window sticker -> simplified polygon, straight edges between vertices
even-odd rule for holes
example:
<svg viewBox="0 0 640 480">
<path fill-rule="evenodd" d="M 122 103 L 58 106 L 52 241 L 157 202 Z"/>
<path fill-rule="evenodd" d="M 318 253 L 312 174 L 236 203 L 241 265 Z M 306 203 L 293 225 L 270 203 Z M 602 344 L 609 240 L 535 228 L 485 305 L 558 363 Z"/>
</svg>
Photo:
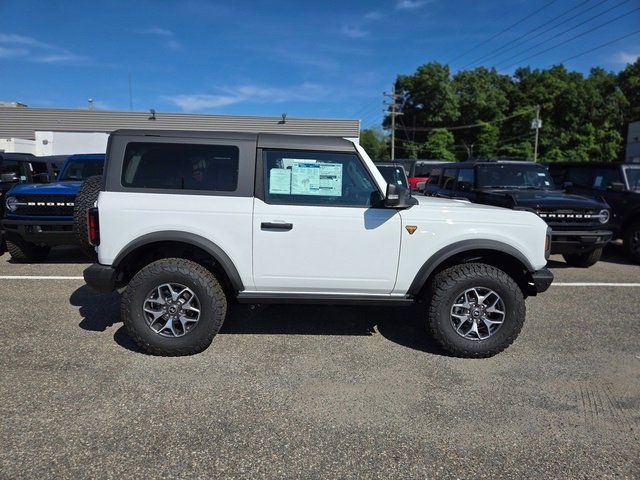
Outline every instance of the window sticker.
<svg viewBox="0 0 640 480">
<path fill-rule="evenodd" d="M 291 194 L 291 169 L 281 168 L 273 168 L 270 170 L 269 181 L 269 194 Z"/>
<path fill-rule="evenodd" d="M 603 177 L 601 176 L 596 176 L 594 180 L 594 187 L 598 187 L 602 186 Z"/>
<path fill-rule="evenodd" d="M 291 168 L 291 194 L 298 195 L 318 195 L 320 187 L 320 165 L 314 162 L 308 162 L 294 162 Z"/>
<path fill-rule="evenodd" d="M 343 165 L 339 163 L 335 164 L 324 163 L 320 165 L 320 173 L 319 192 L 321 195 L 332 196 L 342 196 L 342 180 L 343 176 L 342 169 Z"/>
<path fill-rule="evenodd" d="M 545 177 L 546 175 L 546 173 L 544 172 L 538 172 L 537 175 L 541 177 Z"/>
</svg>

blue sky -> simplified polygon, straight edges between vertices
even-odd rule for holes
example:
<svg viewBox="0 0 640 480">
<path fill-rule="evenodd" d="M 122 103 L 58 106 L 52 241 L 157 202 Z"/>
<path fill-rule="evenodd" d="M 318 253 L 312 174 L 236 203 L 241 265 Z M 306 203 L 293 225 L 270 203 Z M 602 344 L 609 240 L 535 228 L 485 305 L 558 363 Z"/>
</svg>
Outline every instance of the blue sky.
<svg viewBox="0 0 640 480">
<path fill-rule="evenodd" d="M 145 110 L 274 115 L 360 118 L 364 127 L 381 122 L 382 90 L 388 90 L 397 73 L 412 73 L 419 65 L 431 61 L 451 62 L 453 70 L 483 64 L 510 73 L 520 64 L 543 68 L 639 29 L 640 0 L 538 0 L 486 1 L 448 0 L 306 1 L 234 2 L 193 0 L 177 1 L 66 1 L 0 0 L 0 18 L 4 18 L 0 38 L 0 100 L 20 101 L 34 107 L 86 107 L 88 98 L 93 98 L 95 108 L 129 110 L 128 80 L 131 75 L 134 110 Z M 585 72 L 594 65 L 617 71 L 640 55 L 640 33 L 565 63 L 569 68 Z M 529 57 L 610 20 L 614 21 L 576 39 L 534 57 Z M 533 15 L 499 36 L 495 34 L 537 10 Z M 533 39 L 538 33 L 557 24 L 556 28 Z M 552 23 L 547 22 L 570 9 L 569 13 Z M 585 22 L 564 35 L 560 32 Z"/>
</svg>

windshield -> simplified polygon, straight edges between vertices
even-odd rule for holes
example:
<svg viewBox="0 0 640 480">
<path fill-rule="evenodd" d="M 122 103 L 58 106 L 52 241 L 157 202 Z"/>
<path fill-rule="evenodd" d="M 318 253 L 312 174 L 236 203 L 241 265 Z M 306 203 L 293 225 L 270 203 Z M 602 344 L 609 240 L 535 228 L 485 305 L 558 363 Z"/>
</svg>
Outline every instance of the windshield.
<svg viewBox="0 0 640 480">
<path fill-rule="evenodd" d="M 627 178 L 627 182 L 631 190 L 640 191 L 640 166 L 636 167 L 629 167 L 624 170 Z"/>
<path fill-rule="evenodd" d="M 515 163 L 511 164 L 479 165 L 478 169 L 478 187 L 485 188 L 519 189 L 528 190 L 547 190 L 554 189 L 554 183 L 547 169 L 539 165 Z"/>
<path fill-rule="evenodd" d="M 404 186 L 404 187 L 408 187 L 405 172 L 403 167 L 397 166 L 377 166 L 383 176 L 386 182 Z"/>
<path fill-rule="evenodd" d="M 103 160 L 69 160 L 63 170 L 58 179 L 60 181 L 82 181 L 91 176 L 102 175 L 103 171 Z"/>
</svg>

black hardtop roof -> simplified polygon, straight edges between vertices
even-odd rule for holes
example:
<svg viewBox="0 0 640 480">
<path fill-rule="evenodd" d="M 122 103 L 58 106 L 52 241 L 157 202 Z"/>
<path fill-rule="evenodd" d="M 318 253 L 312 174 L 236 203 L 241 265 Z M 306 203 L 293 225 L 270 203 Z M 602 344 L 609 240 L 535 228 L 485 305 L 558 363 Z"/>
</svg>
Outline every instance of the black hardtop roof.
<svg viewBox="0 0 640 480">
<path fill-rule="evenodd" d="M 593 162 L 565 161 L 560 162 L 548 162 L 544 164 L 550 167 L 558 166 L 556 167 L 574 167 L 597 168 L 617 168 L 625 166 L 640 166 L 640 163 L 636 163 L 628 162 L 630 163 L 618 162 Z"/>
<path fill-rule="evenodd" d="M 442 165 L 440 166 L 443 168 L 472 168 L 478 165 L 503 165 L 507 164 L 512 165 L 537 165 L 542 167 L 546 167 L 546 165 L 539 163 L 535 163 L 531 161 L 525 160 L 486 160 L 471 160 L 460 162 L 454 162 Z"/>
<path fill-rule="evenodd" d="M 221 131 L 194 131 L 172 130 L 151 130 L 121 129 L 110 133 L 114 136 L 140 136 L 207 139 L 224 139 L 235 140 L 256 141 L 258 148 L 296 149 L 317 148 L 328 150 L 353 151 L 354 147 L 353 143 L 341 137 L 333 136 L 296 135 L 290 134 L 256 133 Z"/>
<path fill-rule="evenodd" d="M 4 152 L 0 152 L 0 159 L 25 161 L 42 163 L 49 162 L 49 160 L 45 158 L 37 157 L 29 153 L 20 153 Z"/>
</svg>

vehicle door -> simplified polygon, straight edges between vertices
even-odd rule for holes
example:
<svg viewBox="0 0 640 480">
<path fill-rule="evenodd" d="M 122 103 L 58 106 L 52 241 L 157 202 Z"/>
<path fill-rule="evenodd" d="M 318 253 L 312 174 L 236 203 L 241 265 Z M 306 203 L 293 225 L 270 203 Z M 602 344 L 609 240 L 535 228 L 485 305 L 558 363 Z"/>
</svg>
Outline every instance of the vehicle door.
<svg viewBox="0 0 640 480">
<path fill-rule="evenodd" d="M 461 168 L 458 172 L 455 190 L 455 198 L 465 198 L 473 202 L 476 200 L 476 194 L 474 190 L 475 182 L 474 168 Z"/>
<path fill-rule="evenodd" d="M 258 154 L 258 169 L 256 175 L 256 198 L 254 202 L 253 233 L 253 276 L 256 289 L 261 292 L 390 294 L 395 284 L 399 256 L 401 232 L 401 219 L 397 210 L 381 207 L 383 195 L 364 163 L 356 152 L 332 152 L 328 151 L 261 149 Z"/>
</svg>

